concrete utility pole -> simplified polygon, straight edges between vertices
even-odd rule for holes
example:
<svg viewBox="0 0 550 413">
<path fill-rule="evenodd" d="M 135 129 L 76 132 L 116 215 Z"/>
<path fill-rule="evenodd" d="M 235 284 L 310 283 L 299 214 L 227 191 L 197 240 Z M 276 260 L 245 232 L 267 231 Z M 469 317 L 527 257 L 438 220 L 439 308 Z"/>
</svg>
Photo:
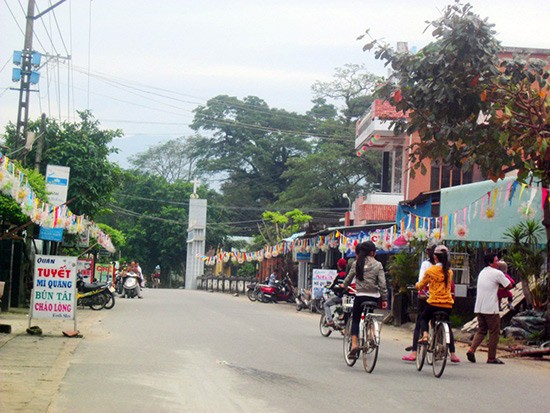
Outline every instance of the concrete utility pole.
<svg viewBox="0 0 550 413">
<path fill-rule="evenodd" d="M 31 59 L 33 51 L 34 21 L 50 11 L 67 0 L 61 0 L 48 8 L 41 13 L 35 16 L 35 0 L 28 0 L 24 47 L 22 52 L 21 69 L 21 76 L 19 92 L 19 97 L 18 112 L 16 130 L 16 141 L 14 149 L 16 153 L 21 149 L 23 153 L 15 156 L 23 160 L 25 156 L 25 142 L 28 123 L 29 109 L 30 86 L 31 68 Z"/>
<path fill-rule="evenodd" d="M 22 53 L 21 74 L 17 122 L 15 152 L 24 147 L 28 121 L 28 116 L 30 89 L 31 62 L 33 38 L 35 0 L 29 0 L 28 4 L 26 20 L 26 26 L 24 46 Z M 19 153 L 15 156 L 19 157 Z"/>
<path fill-rule="evenodd" d="M 204 272 L 204 262 L 202 258 L 205 253 L 205 240 L 207 209 L 207 199 L 198 199 L 198 194 L 196 193 L 198 182 L 194 181 L 194 189 L 189 201 L 189 215 L 186 264 L 185 285 L 186 289 L 197 289 L 197 277 L 202 276 Z"/>
</svg>

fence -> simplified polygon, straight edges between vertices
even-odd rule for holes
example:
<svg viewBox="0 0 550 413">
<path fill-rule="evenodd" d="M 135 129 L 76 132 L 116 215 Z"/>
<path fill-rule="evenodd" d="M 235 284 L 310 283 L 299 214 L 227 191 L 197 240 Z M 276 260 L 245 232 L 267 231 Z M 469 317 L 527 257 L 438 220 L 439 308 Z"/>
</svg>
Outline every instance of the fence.
<svg viewBox="0 0 550 413">
<path fill-rule="evenodd" d="M 256 280 L 246 278 L 238 277 L 229 277 L 209 276 L 204 277 L 197 277 L 197 288 L 203 290 L 219 292 L 230 293 L 246 293 L 246 286 L 250 283 Z"/>
</svg>

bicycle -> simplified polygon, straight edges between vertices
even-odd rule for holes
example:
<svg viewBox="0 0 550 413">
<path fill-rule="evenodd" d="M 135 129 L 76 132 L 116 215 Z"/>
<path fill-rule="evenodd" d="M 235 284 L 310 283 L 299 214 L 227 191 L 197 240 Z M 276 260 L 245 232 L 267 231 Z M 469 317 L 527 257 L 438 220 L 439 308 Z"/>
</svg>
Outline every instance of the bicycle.
<svg viewBox="0 0 550 413">
<path fill-rule="evenodd" d="M 433 373 L 436 378 L 440 378 L 442 375 L 446 365 L 448 354 L 448 348 L 450 344 L 450 328 L 448 322 L 448 314 L 442 311 L 436 311 L 434 314 L 434 320 L 430 324 L 429 337 L 428 342 L 418 342 L 418 352 L 416 360 L 416 366 L 418 371 L 422 370 L 426 357 L 431 358 L 431 362 Z"/>
<path fill-rule="evenodd" d="M 376 314 L 372 312 L 377 308 L 377 304 L 372 302 L 367 301 L 362 304 L 361 319 L 359 329 L 358 345 L 360 353 L 356 357 L 351 357 L 350 354 L 352 344 L 351 335 L 352 316 L 347 322 L 344 332 L 343 348 L 344 358 L 347 365 L 351 367 L 355 364 L 361 352 L 362 353 L 364 370 L 368 373 L 372 373 L 376 365 L 379 350 L 380 340 L 380 325 L 376 317 L 383 317 L 383 314 Z"/>
</svg>

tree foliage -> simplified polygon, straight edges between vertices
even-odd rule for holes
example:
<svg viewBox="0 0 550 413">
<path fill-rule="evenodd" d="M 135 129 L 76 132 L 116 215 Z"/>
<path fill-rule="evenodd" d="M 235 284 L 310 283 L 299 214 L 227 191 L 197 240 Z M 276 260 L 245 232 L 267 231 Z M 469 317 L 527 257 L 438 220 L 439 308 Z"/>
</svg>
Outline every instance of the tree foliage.
<svg viewBox="0 0 550 413">
<path fill-rule="evenodd" d="M 122 254 L 127 260 L 136 259 L 141 262 L 145 273 L 151 273 L 157 264 L 161 265 L 164 274 L 175 273 L 184 274 L 187 247 L 188 209 L 190 196 L 193 191 L 193 184 L 182 180 L 171 182 L 154 175 L 128 170 L 124 175 L 121 187 L 115 194 L 115 201 L 109 205 L 111 211 L 101 215 L 101 220 L 125 234 L 125 244 L 121 249 Z M 200 185 L 197 192 L 199 197 L 208 199 L 206 245 L 222 245 L 228 230 L 224 223 L 226 220 L 223 209 L 219 208 L 219 195 Z"/>
<path fill-rule="evenodd" d="M 312 216 L 305 214 L 300 209 L 296 209 L 283 213 L 276 211 L 265 211 L 262 215 L 262 224 L 260 228 L 261 241 L 264 241 L 259 245 L 274 245 L 282 241 L 282 240 L 299 231 L 300 227 L 311 221 Z"/>
<path fill-rule="evenodd" d="M 382 78 L 369 72 L 364 64 L 345 64 L 344 67 L 336 68 L 332 81 L 316 81 L 312 86 L 312 92 L 316 98 L 330 98 L 338 102 L 342 102 L 343 106 L 341 110 L 342 118 L 345 125 L 349 126 L 353 120 L 365 114 L 372 103 L 373 99 L 372 95 L 375 87 L 382 81 Z"/>
<path fill-rule="evenodd" d="M 73 200 L 70 205 L 71 211 L 78 215 L 87 215 L 93 218 L 111 198 L 112 193 L 120 183 L 121 171 L 117 164 L 108 161 L 108 155 L 117 151 L 109 145 L 113 139 L 122 135 L 122 130 L 106 130 L 100 129 L 100 124 L 89 111 L 79 112 L 80 121 L 72 123 L 68 122 L 59 123 L 52 119 L 47 119 L 44 132 L 40 139 L 44 139 L 44 146 L 39 171 L 45 176 L 47 164 L 71 167 L 70 182 L 67 198 Z M 6 127 L 7 143 L 13 145 L 15 138 L 15 126 L 11 123 Z M 40 135 L 40 121 L 29 122 L 29 130 Z M 36 146 L 26 157 L 28 161 L 36 158 Z"/>
<path fill-rule="evenodd" d="M 135 168 L 140 170 L 163 178 L 168 182 L 172 183 L 178 180 L 182 180 L 191 181 L 198 176 L 195 166 L 196 162 L 196 142 L 202 138 L 197 135 L 186 137 L 170 140 L 164 143 L 151 147 L 146 151 L 130 157 L 130 164 Z"/>
</svg>

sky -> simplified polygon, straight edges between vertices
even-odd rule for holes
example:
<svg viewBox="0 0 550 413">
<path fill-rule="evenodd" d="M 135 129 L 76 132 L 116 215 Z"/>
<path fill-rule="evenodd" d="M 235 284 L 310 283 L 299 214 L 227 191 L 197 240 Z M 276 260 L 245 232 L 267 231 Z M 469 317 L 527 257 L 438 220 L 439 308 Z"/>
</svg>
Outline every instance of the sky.
<svg viewBox="0 0 550 413">
<path fill-rule="evenodd" d="M 111 159 L 126 167 L 128 157 L 167 140 L 194 134 L 187 126 L 193 119 L 193 109 L 215 96 L 222 94 L 239 97 L 258 96 L 270 106 L 304 114 L 311 106 L 311 86 L 317 81 L 330 81 L 339 66 L 363 63 L 374 74 L 387 75 L 381 62 L 375 60 L 372 53 L 361 51 L 365 40 L 358 42 L 357 37 L 369 29 L 372 36 L 394 46 L 399 41 L 407 41 L 410 47 L 421 48 L 432 40 L 425 21 L 437 19 L 451 1 L 421 0 L 171 0 L 154 1 L 136 0 L 67 0 L 35 22 L 33 49 L 61 58 L 52 58 L 40 70 L 41 78 L 30 98 L 29 107 L 30 119 L 36 119 L 43 113 L 62 121 L 76 121 L 76 110 L 90 109 L 104 129 L 122 129 L 124 136 L 112 143 L 122 151 Z M 504 46 L 550 48 L 550 11 L 543 0 L 470 0 L 475 12 L 495 24 L 498 38 Z M 1 0 L 0 10 L 0 130 L 17 119 L 18 92 L 8 89 L 19 86 L 11 80 L 13 50 L 23 49 L 27 2 L 23 0 Z M 57 1 L 51 0 L 36 0 L 37 10 L 42 11 Z"/>
</svg>

